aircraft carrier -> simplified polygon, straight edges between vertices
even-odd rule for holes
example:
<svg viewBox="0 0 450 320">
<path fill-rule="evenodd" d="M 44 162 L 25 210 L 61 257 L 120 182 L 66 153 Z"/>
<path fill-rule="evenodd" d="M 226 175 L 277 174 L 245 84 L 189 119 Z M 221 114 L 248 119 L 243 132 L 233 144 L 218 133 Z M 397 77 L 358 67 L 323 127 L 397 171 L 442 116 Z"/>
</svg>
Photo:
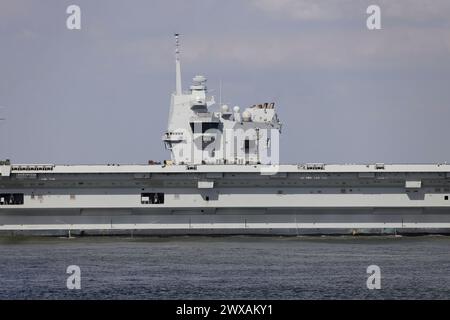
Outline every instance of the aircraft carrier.
<svg viewBox="0 0 450 320">
<path fill-rule="evenodd" d="M 172 158 L 161 163 L 151 161 L 144 165 L 84 165 L 16 164 L 6 160 L 0 162 L 0 233 L 55 234 L 292 234 L 363 234 L 450 233 L 450 166 L 446 164 L 385 164 L 381 163 L 349 165 L 314 163 L 279 164 L 278 141 L 282 127 L 273 102 L 257 103 L 244 109 L 215 103 L 214 98 L 208 95 L 205 76 L 195 76 L 188 91 L 182 91 L 179 43 L 179 37 L 175 34 L 176 44 L 175 60 L 176 70 L 176 87 L 171 96 L 168 127 L 162 139 Z"/>
</svg>

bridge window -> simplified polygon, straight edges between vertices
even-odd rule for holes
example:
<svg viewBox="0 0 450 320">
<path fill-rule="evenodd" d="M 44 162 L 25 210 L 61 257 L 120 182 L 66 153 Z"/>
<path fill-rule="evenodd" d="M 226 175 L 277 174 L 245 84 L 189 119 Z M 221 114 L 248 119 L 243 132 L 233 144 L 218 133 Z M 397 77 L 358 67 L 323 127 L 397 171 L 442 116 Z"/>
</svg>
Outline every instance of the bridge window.
<svg viewBox="0 0 450 320">
<path fill-rule="evenodd" d="M 444 200 L 448 200 L 449 198 L 449 196 L 447 194 L 445 197 L 444 195 Z"/>
<path fill-rule="evenodd" d="M 249 153 L 250 147 L 250 140 L 246 139 L 244 141 L 244 147 L 245 153 Z"/>
<path fill-rule="evenodd" d="M 141 204 L 163 204 L 164 202 L 164 193 L 141 193 Z"/>
<path fill-rule="evenodd" d="M 213 129 L 219 129 L 219 122 L 201 122 L 193 123 L 195 122 L 190 122 L 190 126 L 193 133 L 204 133 L 208 130 Z"/>
</svg>

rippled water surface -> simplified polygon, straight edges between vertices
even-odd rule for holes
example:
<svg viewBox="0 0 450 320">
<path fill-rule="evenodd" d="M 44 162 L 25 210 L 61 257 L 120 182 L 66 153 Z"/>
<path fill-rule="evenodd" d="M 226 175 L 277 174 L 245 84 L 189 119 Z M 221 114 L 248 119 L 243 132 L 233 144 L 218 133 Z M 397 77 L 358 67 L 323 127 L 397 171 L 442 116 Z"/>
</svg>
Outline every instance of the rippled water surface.
<svg viewBox="0 0 450 320">
<path fill-rule="evenodd" d="M 7 299 L 95 299 L 228 299 L 235 298 L 270 299 L 383 299 L 387 298 L 416 299 L 450 299 L 450 237 L 434 236 L 410 237 L 237 237 L 165 237 L 120 238 L 114 237 L 51 238 L 16 237 L 0 239 L 0 299 Z M 78 265 L 81 270 L 81 290 L 68 290 L 66 286 L 66 268 L 70 265 Z M 367 290 L 367 267 L 374 264 L 381 268 L 381 290 Z"/>
</svg>

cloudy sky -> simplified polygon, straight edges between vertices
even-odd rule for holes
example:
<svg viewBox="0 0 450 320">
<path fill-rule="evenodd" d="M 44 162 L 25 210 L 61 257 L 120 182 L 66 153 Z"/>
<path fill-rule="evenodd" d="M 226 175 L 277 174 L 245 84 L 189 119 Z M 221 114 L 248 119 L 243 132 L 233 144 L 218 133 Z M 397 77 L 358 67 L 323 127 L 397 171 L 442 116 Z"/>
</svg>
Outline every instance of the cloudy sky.
<svg viewBox="0 0 450 320">
<path fill-rule="evenodd" d="M 223 1 L 191 0 L 187 1 L 51 0 L 46 1 L 0 0 L 0 118 L 7 118 L 0 122 L 0 159 L 10 158 L 16 163 L 145 163 L 150 159 L 161 160 L 169 157 L 160 138 L 167 125 L 170 93 L 174 90 L 173 32 L 181 32 L 183 84 L 186 88 L 195 74 L 205 74 L 211 94 L 218 96 L 218 82 L 222 81 L 223 102 L 244 108 L 255 103 L 275 101 L 283 126 L 280 160 L 285 163 L 321 162 L 330 163 L 391 163 L 450 162 L 450 1 L 446 0 L 334 0 L 235 0 Z M 382 30 L 366 29 L 366 9 L 372 3 L 381 7 Z M 68 30 L 66 8 L 73 3 L 81 7 L 81 30 Z"/>
</svg>

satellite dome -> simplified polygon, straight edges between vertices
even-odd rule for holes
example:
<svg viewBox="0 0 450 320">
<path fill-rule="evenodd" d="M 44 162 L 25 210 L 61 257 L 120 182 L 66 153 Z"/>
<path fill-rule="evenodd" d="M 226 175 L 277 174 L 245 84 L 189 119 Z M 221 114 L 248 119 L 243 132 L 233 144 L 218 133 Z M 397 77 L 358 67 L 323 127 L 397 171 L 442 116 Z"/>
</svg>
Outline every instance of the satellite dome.
<svg viewBox="0 0 450 320">
<path fill-rule="evenodd" d="M 225 113 L 229 111 L 229 109 L 228 105 L 225 104 L 221 106 L 221 109 L 223 113 Z"/>
<path fill-rule="evenodd" d="M 245 121 L 247 122 L 251 120 L 251 114 L 250 112 L 246 110 L 246 112 L 245 110 L 242 114 L 242 118 L 244 122 Z"/>
<path fill-rule="evenodd" d="M 238 106 L 234 106 L 233 109 L 234 112 L 237 113 L 240 111 L 240 107 Z"/>
<path fill-rule="evenodd" d="M 200 75 L 196 75 L 193 79 L 194 82 L 197 83 L 202 84 L 200 83 L 206 82 L 206 78 L 204 76 Z"/>
</svg>

